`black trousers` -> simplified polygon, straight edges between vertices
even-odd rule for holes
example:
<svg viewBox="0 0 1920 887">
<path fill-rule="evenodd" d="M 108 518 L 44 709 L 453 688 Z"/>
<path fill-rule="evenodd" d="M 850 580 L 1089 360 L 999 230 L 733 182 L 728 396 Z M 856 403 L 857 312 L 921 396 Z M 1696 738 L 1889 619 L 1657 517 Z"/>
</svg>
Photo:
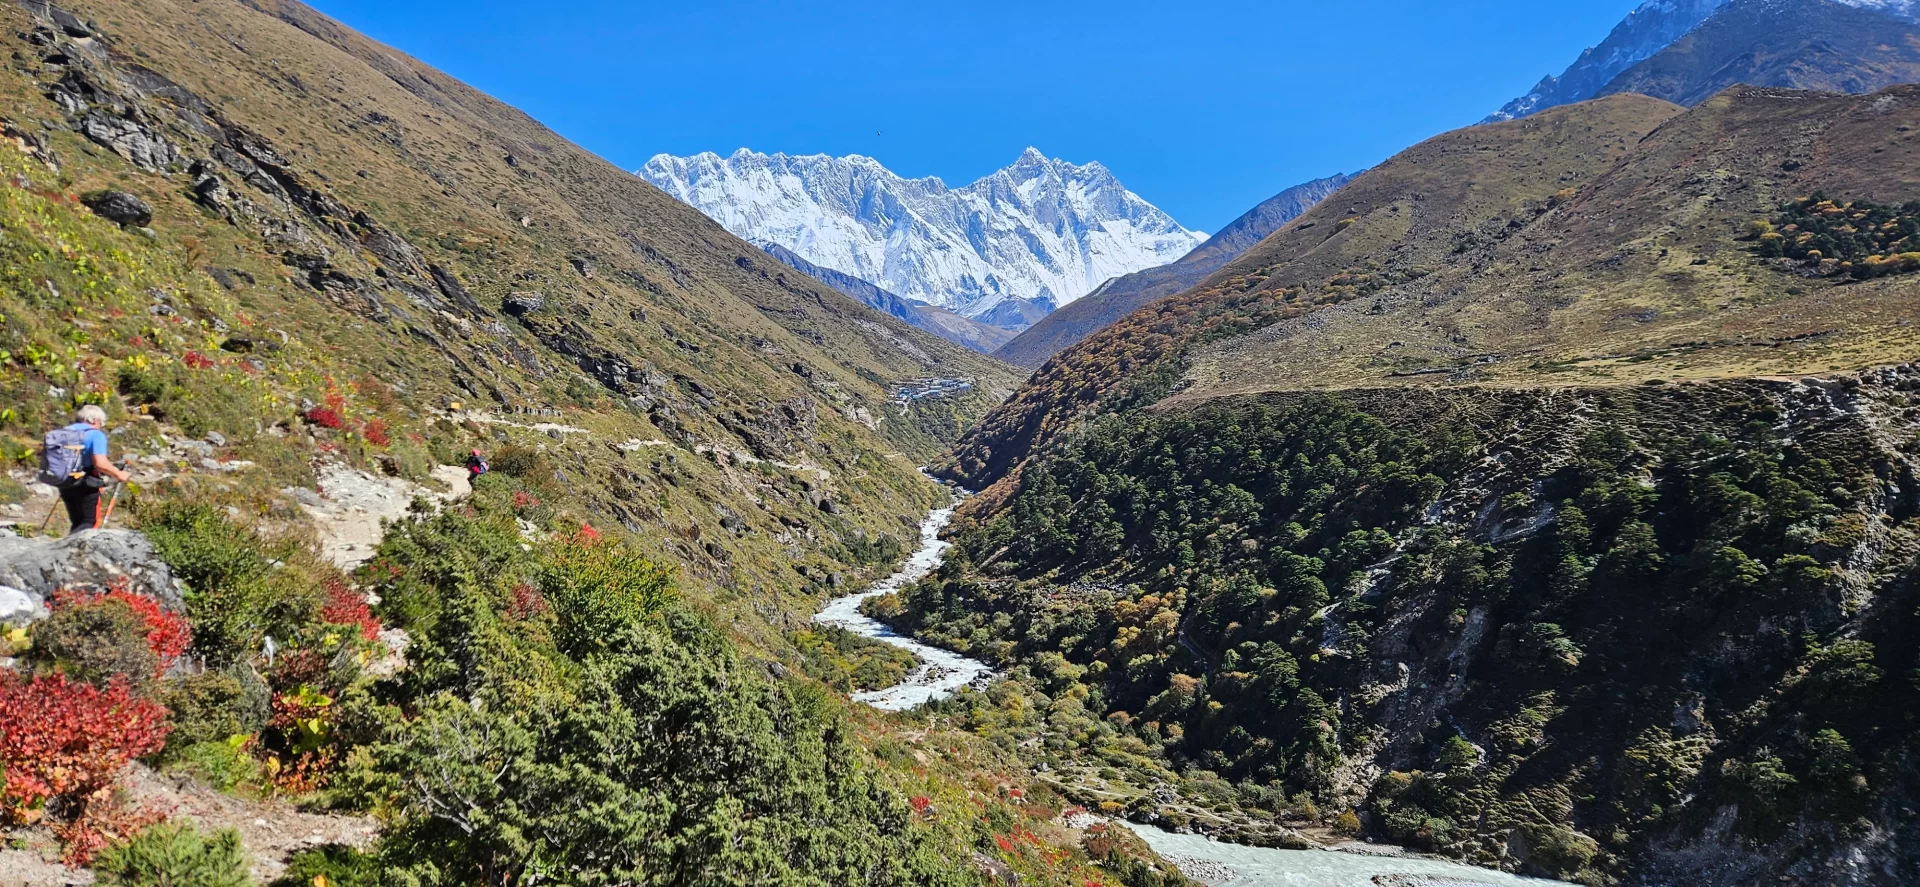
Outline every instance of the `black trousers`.
<svg viewBox="0 0 1920 887">
<path fill-rule="evenodd" d="M 88 478 L 59 490 L 71 522 L 70 534 L 95 527 L 102 488 L 96 479 Z"/>
</svg>

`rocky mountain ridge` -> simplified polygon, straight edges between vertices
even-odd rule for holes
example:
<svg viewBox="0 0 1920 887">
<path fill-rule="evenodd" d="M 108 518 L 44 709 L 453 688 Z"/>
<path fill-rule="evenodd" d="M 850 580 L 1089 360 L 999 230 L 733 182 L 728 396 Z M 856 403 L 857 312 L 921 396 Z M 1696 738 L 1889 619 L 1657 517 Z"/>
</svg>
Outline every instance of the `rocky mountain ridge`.
<svg viewBox="0 0 1920 887">
<path fill-rule="evenodd" d="M 1553 107 L 1594 98 L 1624 70 L 1656 54 L 1695 28 L 1726 4 L 1729 0 L 1650 0 L 1634 10 L 1599 44 L 1588 49 L 1563 73 L 1546 77 L 1527 94 L 1515 99 L 1481 122 L 1490 123 L 1519 118 Z"/>
<path fill-rule="evenodd" d="M 1869 34 L 1881 31 L 1888 39 L 1864 44 L 1882 50 L 1900 47 L 1898 22 L 1920 22 L 1920 4 L 1903 0 L 1651 0 L 1631 12 L 1601 43 L 1585 51 L 1562 75 L 1545 77 L 1533 90 L 1502 107 L 1482 122 L 1510 120 L 1553 107 L 1623 91 L 1637 91 L 1689 105 L 1735 84 L 1797 88 L 1830 88 L 1860 94 L 1907 81 L 1902 74 L 1877 72 L 1879 51 L 1857 51 L 1848 59 L 1821 58 L 1831 51 L 1822 45 L 1794 40 L 1821 29 L 1837 32 L 1842 43 L 1858 43 Z M 1642 66 L 1669 70 L 1677 66 L 1670 60 L 1653 61 L 1688 36 L 1712 46 L 1706 54 L 1722 56 L 1718 62 L 1686 73 L 1682 82 L 1655 86 L 1649 71 L 1628 72 Z M 1778 60 L 1770 67 L 1736 59 L 1763 42 L 1775 45 L 1758 53 Z M 1855 76 L 1834 78 L 1794 69 L 1796 65 L 1811 65 L 1831 73 L 1850 68 Z M 1728 17 L 1706 35 L 1695 36 L 1695 31 L 1724 12 Z M 1770 25 L 1751 24 L 1756 15 L 1772 18 Z M 1689 48 L 1679 55 L 1699 52 Z M 1828 23 L 1838 17 L 1844 24 Z"/>
<path fill-rule="evenodd" d="M 904 179 L 871 158 L 762 154 L 742 149 L 725 158 L 709 153 L 687 158 L 656 155 L 637 174 L 743 237 L 781 245 L 814 264 L 860 278 L 899 295 L 978 319 L 1010 299 L 1063 306 L 1113 277 L 1174 261 L 1204 240 L 1122 186 L 1104 166 L 1053 160 L 1030 147 L 1011 165 L 964 187 L 950 188 L 937 178 Z"/>
</svg>

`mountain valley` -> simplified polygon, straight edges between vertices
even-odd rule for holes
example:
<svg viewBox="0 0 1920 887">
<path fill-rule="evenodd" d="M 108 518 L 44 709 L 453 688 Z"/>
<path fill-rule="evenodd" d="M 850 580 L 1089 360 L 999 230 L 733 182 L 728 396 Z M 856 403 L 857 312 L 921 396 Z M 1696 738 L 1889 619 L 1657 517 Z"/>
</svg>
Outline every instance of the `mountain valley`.
<svg viewBox="0 0 1920 887">
<path fill-rule="evenodd" d="M 1920 881 L 1920 235 L 1920 9 L 1904 0 L 1651 0 L 1567 70 L 1481 123 L 1432 136 L 1366 169 L 1288 187 L 1206 237 L 1129 191 L 1104 167 L 1027 153 L 970 186 L 901 177 L 862 155 L 658 155 L 630 174 L 507 105 L 294 0 L 21 0 L 0 12 L 0 623 L 0 884 L 371 886 L 667 884 L 1439 887 L 1525 883 L 1899 887 Z M 135 472 L 107 498 L 110 528 L 58 535 L 59 488 L 40 482 L 43 434 L 101 408 L 111 454 Z"/>
</svg>

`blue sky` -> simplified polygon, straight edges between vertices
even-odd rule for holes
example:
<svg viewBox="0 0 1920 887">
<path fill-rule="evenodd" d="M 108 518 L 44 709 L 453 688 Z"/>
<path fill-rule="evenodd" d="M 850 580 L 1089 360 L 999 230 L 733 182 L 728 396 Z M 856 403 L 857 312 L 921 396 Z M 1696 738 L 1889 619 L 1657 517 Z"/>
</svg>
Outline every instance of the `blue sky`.
<svg viewBox="0 0 1920 887">
<path fill-rule="evenodd" d="M 767 152 L 869 154 L 904 176 L 936 175 L 957 186 L 1008 164 L 1028 145 L 1075 162 L 1101 161 L 1129 187 L 1191 228 L 1212 231 L 1286 186 L 1370 165 L 1428 136 L 1474 122 L 1596 42 L 1640 0 L 1370 0 L 1366 2 L 1012 2 L 749 2 L 745 0 L 621 3 L 610 0 L 310 0 L 318 9 L 523 109 L 550 127 L 624 168 L 635 169 L 656 153 L 728 152 L 743 146 Z"/>
</svg>

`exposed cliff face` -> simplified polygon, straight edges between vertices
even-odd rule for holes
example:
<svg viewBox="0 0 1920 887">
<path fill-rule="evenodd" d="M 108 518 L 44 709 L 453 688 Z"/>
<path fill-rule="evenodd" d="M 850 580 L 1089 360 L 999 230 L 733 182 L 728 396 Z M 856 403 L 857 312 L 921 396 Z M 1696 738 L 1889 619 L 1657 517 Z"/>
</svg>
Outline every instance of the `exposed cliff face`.
<svg viewBox="0 0 1920 887">
<path fill-rule="evenodd" d="M 1005 658 L 1015 669 L 997 710 L 1049 713 L 1040 722 L 973 709 L 978 729 L 1084 737 L 1039 753 L 1069 790 L 1170 822 L 1252 836 L 1356 815 L 1347 828 L 1493 865 L 1596 883 L 1906 884 L 1920 874 L 1920 849 L 1907 808 L 1920 785 L 1911 766 L 1920 690 L 1914 684 L 1920 497 L 1920 369 L 1905 366 L 1816 379 L 1598 388 L 1350 391 L 1217 401 L 1195 410 L 1112 417 L 1026 469 L 1008 502 L 957 537 L 966 566 L 904 596 L 898 621 L 926 636 Z M 1130 750 L 1136 764 L 1098 774 L 1075 759 L 1073 745 Z M 1223 815 L 1219 779 L 1238 785 L 1237 812 Z M 1075 715 L 1105 726 L 1080 735 Z"/>
</svg>

